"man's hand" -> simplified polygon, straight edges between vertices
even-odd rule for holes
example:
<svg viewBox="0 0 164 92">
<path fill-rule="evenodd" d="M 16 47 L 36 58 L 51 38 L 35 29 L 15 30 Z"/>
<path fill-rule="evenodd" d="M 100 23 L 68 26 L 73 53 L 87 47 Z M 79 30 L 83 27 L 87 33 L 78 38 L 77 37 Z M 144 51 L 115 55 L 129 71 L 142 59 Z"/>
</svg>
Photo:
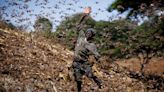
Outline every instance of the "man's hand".
<svg viewBox="0 0 164 92">
<path fill-rule="evenodd" d="M 84 14 L 90 14 L 91 12 L 91 7 L 86 7 L 84 10 Z"/>
<path fill-rule="evenodd" d="M 79 30 L 82 29 L 82 23 L 91 12 L 91 7 L 86 7 L 84 10 L 83 14 L 84 12 L 84 14 L 81 18 L 78 24 L 76 24 L 76 28 Z"/>
</svg>

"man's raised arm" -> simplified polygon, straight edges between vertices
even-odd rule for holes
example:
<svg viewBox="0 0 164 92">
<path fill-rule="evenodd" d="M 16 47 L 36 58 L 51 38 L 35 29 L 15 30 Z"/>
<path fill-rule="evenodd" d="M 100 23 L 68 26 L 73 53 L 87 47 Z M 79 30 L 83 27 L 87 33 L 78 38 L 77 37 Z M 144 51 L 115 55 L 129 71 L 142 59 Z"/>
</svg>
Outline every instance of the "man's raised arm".
<svg viewBox="0 0 164 92">
<path fill-rule="evenodd" d="M 85 7 L 82 17 L 81 16 L 80 20 L 77 24 L 76 26 L 78 30 L 79 31 L 82 27 L 82 22 L 86 20 L 87 16 L 89 16 L 89 15 L 91 12 L 91 7 L 87 7 L 86 9 Z"/>
</svg>

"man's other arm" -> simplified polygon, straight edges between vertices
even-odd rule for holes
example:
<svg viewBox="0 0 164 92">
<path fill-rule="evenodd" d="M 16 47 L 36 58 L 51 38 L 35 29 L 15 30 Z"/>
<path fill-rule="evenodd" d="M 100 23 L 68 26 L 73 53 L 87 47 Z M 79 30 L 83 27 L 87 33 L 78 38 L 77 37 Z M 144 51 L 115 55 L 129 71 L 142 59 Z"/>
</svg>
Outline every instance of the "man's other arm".
<svg viewBox="0 0 164 92">
<path fill-rule="evenodd" d="M 92 43 L 91 43 L 87 45 L 86 46 L 86 47 L 89 51 L 93 53 L 97 62 L 99 62 L 99 59 L 101 55 L 98 53 L 96 45 Z"/>
</svg>

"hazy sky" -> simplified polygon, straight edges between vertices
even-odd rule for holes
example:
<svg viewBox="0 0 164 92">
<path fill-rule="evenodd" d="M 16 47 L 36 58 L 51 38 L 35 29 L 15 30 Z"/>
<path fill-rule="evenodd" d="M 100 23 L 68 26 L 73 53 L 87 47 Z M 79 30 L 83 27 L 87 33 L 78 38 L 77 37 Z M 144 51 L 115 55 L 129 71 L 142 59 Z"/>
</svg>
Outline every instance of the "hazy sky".
<svg viewBox="0 0 164 92">
<path fill-rule="evenodd" d="M 33 29 L 32 26 L 34 24 L 34 20 L 35 22 L 37 16 L 43 16 L 49 19 L 53 23 L 54 29 L 55 31 L 56 26 L 59 25 L 62 20 L 67 16 L 67 17 L 72 15 L 83 11 L 84 7 L 88 7 L 88 6 L 92 7 L 92 12 L 91 14 L 92 18 L 93 18 L 98 21 L 101 20 L 107 20 L 107 21 L 111 19 L 111 17 L 114 18 L 119 17 L 117 16 L 118 12 L 116 11 L 114 11 L 110 13 L 107 11 L 107 7 L 113 2 L 116 0 L 0 0 L 0 8 L 5 10 L 5 12 L 3 12 L 3 17 L 7 20 L 11 22 L 16 25 L 27 25 L 31 26 L 28 28 Z M 125 16 L 125 14 L 120 15 L 123 16 Z"/>
</svg>

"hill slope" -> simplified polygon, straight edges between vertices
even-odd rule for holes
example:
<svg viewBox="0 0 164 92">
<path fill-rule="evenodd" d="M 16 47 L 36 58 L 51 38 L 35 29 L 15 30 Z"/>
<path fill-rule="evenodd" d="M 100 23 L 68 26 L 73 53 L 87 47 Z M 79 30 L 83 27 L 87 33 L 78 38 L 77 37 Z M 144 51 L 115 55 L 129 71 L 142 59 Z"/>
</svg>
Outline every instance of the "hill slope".
<svg viewBox="0 0 164 92">
<path fill-rule="evenodd" d="M 72 63 L 72 59 L 73 53 L 62 46 L 56 43 L 44 38 L 35 36 L 36 35 L 26 33 L 21 31 L 0 29 L 0 85 L 0 92 L 76 92 L 76 85 L 73 79 L 72 72 L 70 67 Z M 138 92 L 157 91 L 162 92 L 163 88 L 164 88 L 163 83 L 163 78 L 160 77 L 162 81 L 160 84 L 158 89 L 150 87 L 150 85 L 143 82 L 146 82 L 135 78 L 131 78 L 128 73 L 124 68 L 120 67 L 113 63 L 113 64 L 109 63 L 109 59 L 102 61 L 101 65 L 95 65 L 93 68 L 96 74 L 99 78 L 103 80 L 104 88 L 99 90 L 94 82 L 85 77 L 83 81 L 83 92 Z M 155 83 L 156 85 L 156 80 Z"/>
</svg>

